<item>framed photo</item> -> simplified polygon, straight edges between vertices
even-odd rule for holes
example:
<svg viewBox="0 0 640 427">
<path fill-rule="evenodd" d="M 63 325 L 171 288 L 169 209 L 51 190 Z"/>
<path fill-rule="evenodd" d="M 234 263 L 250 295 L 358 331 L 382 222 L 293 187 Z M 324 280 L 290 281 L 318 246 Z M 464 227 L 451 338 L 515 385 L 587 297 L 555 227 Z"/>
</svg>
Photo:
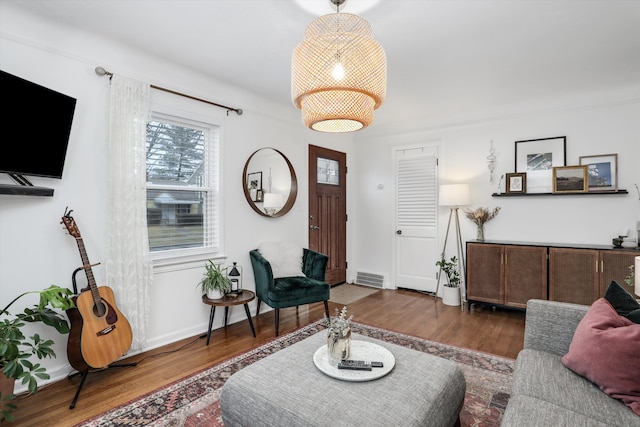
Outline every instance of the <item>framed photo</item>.
<svg viewBox="0 0 640 427">
<path fill-rule="evenodd" d="M 247 182 L 246 184 L 250 194 L 251 198 L 254 202 L 257 201 L 258 194 L 258 190 L 262 191 L 262 172 L 247 173 Z"/>
<path fill-rule="evenodd" d="M 585 164 L 581 166 L 569 166 L 553 167 L 553 193 L 582 193 L 588 191 L 588 168 Z"/>
<path fill-rule="evenodd" d="M 527 193 L 547 193 L 552 192 L 553 187 L 552 180 L 552 167 L 566 166 L 566 136 L 558 137 L 529 140 L 515 141 L 515 172 L 527 173 Z"/>
<path fill-rule="evenodd" d="M 618 186 L 617 179 L 618 175 L 617 164 L 617 154 L 605 154 L 603 155 L 579 156 L 579 165 L 587 165 L 588 169 L 588 192 L 609 191 L 618 191 Z"/>
<path fill-rule="evenodd" d="M 258 189 L 256 192 L 256 196 L 254 201 L 259 202 L 263 202 L 264 200 L 264 194 L 263 189 Z"/>
<path fill-rule="evenodd" d="M 526 186 L 526 181 L 527 173 L 506 173 L 506 193 L 527 193 Z"/>
</svg>

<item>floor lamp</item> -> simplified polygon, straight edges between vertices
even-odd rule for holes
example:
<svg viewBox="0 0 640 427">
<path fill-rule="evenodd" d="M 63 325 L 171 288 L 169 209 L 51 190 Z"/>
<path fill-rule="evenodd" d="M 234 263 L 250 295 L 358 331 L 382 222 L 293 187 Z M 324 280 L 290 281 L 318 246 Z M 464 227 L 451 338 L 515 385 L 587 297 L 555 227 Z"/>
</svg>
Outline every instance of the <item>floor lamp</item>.
<svg viewBox="0 0 640 427">
<path fill-rule="evenodd" d="M 455 232 L 457 255 L 459 261 L 461 280 L 459 289 L 461 302 L 461 310 L 464 310 L 464 297 L 463 283 L 466 289 L 466 268 L 461 234 L 459 220 L 459 207 L 470 204 L 469 184 L 450 184 L 448 185 L 440 185 L 439 190 L 439 206 L 445 206 L 450 207 L 450 212 L 443 248 L 441 255 L 441 259 L 445 258 L 446 251 L 452 220 L 453 218 L 455 222 Z M 437 284 L 436 292 L 434 297 L 436 301 L 442 274 L 442 267 L 440 267 Z"/>
</svg>

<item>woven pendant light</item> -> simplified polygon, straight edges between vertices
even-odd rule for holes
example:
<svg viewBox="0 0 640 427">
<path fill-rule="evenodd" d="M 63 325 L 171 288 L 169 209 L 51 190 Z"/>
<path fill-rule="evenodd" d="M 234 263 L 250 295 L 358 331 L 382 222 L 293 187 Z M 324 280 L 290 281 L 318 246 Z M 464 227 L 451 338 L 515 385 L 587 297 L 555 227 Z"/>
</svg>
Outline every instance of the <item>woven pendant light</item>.
<svg viewBox="0 0 640 427">
<path fill-rule="evenodd" d="M 292 70 L 291 91 L 293 104 L 302 111 L 302 118 L 305 126 L 317 131 L 328 132 L 344 132 L 355 131 L 365 128 L 373 122 L 374 112 L 384 101 L 386 94 L 386 58 L 383 48 L 373 39 L 371 27 L 367 21 L 353 14 L 339 13 L 338 9 L 338 13 L 321 16 L 310 23 L 305 32 L 305 38 L 295 49 L 292 56 Z M 329 0 L 338 6 L 345 0 Z"/>
</svg>

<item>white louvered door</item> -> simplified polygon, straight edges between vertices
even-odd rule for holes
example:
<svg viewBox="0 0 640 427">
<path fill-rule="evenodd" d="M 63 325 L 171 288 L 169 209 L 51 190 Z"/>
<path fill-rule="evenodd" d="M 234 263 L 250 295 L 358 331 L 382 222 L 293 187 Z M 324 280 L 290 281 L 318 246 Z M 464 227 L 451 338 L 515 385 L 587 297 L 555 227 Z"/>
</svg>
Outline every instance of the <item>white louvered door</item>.
<svg viewBox="0 0 640 427">
<path fill-rule="evenodd" d="M 436 273 L 437 247 L 437 146 L 429 146 L 412 149 L 397 150 L 395 154 L 396 198 L 395 284 L 397 288 L 405 288 L 428 292 L 435 292 L 437 284 Z"/>
</svg>

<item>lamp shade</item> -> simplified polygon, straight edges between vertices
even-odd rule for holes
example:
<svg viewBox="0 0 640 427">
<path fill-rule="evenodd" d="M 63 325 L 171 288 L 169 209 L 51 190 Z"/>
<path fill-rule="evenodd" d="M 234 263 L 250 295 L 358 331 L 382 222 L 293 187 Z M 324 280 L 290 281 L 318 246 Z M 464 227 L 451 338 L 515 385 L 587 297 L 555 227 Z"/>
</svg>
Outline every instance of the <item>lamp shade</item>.
<svg viewBox="0 0 640 427">
<path fill-rule="evenodd" d="M 373 122 L 374 112 L 384 101 L 386 94 L 386 56 L 382 47 L 373 39 L 371 27 L 367 21 L 353 14 L 337 13 L 319 17 L 310 23 L 306 29 L 304 40 L 293 50 L 291 72 L 291 93 L 293 104 L 302 111 L 304 125 L 314 130 L 325 132 L 345 132 L 359 130 L 368 126 Z"/>
<path fill-rule="evenodd" d="M 470 204 L 470 193 L 468 184 L 449 184 L 447 185 L 440 185 L 439 190 L 439 206 L 462 206 Z"/>
<path fill-rule="evenodd" d="M 283 199 L 282 194 L 278 193 L 265 193 L 264 196 L 263 207 L 266 214 L 271 216 L 275 215 L 278 210 L 283 207 Z"/>
<path fill-rule="evenodd" d="M 278 208 L 282 207 L 283 204 L 282 199 L 282 195 L 278 193 L 266 193 L 264 196 L 264 200 L 263 207 L 266 208 Z"/>
</svg>

